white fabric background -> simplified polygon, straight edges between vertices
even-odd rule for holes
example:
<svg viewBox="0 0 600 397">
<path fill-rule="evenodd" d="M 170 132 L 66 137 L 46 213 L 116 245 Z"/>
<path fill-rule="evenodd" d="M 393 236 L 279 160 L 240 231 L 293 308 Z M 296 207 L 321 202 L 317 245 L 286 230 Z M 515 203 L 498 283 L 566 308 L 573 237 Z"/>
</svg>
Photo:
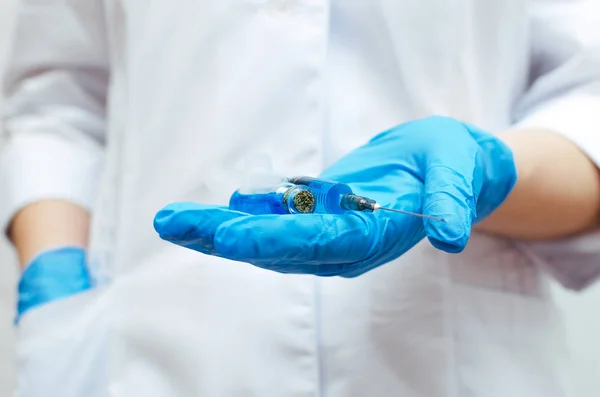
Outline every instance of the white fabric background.
<svg viewBox="0 0 600 397">
<path fill-rule="evenodd" d="M 0 247 L 0 397 L 9 397 L 14 386 L 15 382 L 15 371 L 13 362 L 14 350 L 14 334 L 12 322 L 14 310 L 14 293 L 16 274 L 16 265 L 12 253 L 4 243 Z"/>
<path fill-rule="evenodd" d="M 14 333 L 12 321 L 14 317 L 16 279 L 17 271 L 17 267 L 13 251 L 9 247 L 5 241 L 1 238 L 0 245 L 0 397 L 9 397 L 15 385 L 15 371 L 13 359 L 14 355 Z M 7 45 L 11 28 L 14 6 L 17 0 L 0 0 L 0 72 L 3 70 L 7 51 Z M 2 105 L 2 100 L 0 97 L 0 109 Z"/>
<path fill-rule="evenodd" d="M 581 294 L 573 294 L 556 287 L 555 292 L 557 303 L 561 308 L 565 318 L 567 335 L 573 352 L 571 371 L 573 379 L 575 392 L 574 397 L 597 397 L 600 393 L 600 315 L 600 282 L 596 286 Z M 12 326 L 12 321 L 14 314 L 14 294 L 16 275 L 16 267 L 14 254 L 3 240 L 0 244 L 0 397 L 9 397 L 15 382 L 15 372 L 13 360 L 14 352 L 14 332 Z M 0 72 L 3 68 L 11 28 L 13 21 L 14 7 L 17 0 L 0 0 Z"/>
</svg>

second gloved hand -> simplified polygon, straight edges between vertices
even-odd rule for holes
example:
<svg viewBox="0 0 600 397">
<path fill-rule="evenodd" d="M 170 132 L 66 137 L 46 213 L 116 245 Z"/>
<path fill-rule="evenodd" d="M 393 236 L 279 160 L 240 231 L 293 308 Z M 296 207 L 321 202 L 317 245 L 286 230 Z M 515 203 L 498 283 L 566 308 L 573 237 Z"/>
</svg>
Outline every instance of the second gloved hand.
<svg viewBox="0 0 600 397">
<path fill-rule="evenodd" d="M 370 142 L 345 156 L 323 173 L 319 178 L 348 183 L 356 194 L 372 198 L 383 206 L 443 218 L 443 222 L 381 211 L 374 213 L 279 215 L 249 215 L 220 207 L 186 203 L 171 204 L 157 214 L 154 223 L 157 231 L 163 239 L 203 253 L 248 263 L 277 272 L 354 277 L 399 257 L 425 237 L 437 248 L 450 253 L 459 253 L 466 246 L 473 224 L 489 215 L 504 201 L 514 186 L 517 177 L 511 150 L 497 138 L 474 127 L 446 117 L 431 117 L 400 125 L 373 138 Z"/>
<path fill-rule="evenodd" d="M 78 293 L 83 292 L 91 288 L 91 284 L 86 262 L 86 251 L 80 247 L 61 247 L 40 253 L 27 265 L 21 276 L 18 288 L 19 295 L 17 313 L 17 319 L 30 310 L 58 299 L 65 298 Z"/>
</svg>

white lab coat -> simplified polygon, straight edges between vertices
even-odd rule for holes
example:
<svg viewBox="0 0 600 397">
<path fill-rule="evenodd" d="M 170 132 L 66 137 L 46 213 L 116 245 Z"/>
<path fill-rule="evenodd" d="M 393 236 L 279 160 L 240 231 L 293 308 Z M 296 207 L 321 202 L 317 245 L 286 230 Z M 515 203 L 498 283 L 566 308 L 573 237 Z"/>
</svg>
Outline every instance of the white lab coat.
<svg viewBox="0 0 600 397">
<path fill-rule="evenodd" d="M 592 233 L 570 241 L 533 245 L 475 235 L 462 255 L 446 255 L 424 242 L 399 259 L 355 279 L 283 275 L 193 252 L 161 241 L 151 226 L 155 211 L 173 200 L 225 204 L 255 156 L 266 155 L 278 173 L 314 175 L 376 133 L 405 121 L 432 114 L 451 115 L 494 132 L 519 124 L 553 128 L 575 142 L 595 160 L 600 160 L 600 66 L 598 1 L 543 0 L 260 0 L 102 1 L 23 0 L 8 81 L 7 118 L 0 167 L 0 219 L 5 225 L 19 207 L 43 198 L 65 198 L 94 211 L 89 265 L 99 286 L 92 291 L 45 305 L 25 314 L 19 326 L 20 397 L 106 397 L 239 397 L 563 397 L 569 395 L 562 369 L 565 357 L 560 324 L 546 288 L 548 270 L 567 286 L 583 289 L 599 273 L 600 236 Z"/>
</svg>

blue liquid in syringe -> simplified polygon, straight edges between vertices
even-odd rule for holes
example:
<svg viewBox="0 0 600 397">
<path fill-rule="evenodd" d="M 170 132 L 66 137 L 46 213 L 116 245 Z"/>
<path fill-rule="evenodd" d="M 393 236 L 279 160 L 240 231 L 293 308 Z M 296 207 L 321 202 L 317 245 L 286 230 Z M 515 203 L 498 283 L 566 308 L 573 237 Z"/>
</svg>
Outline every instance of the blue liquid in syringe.
<svg viewBox="0 0 600 397">
<path fill-rule="evenodd" d="M 229 207 L 231 209 L 255 215 L 270 214 L 284 214 L 311 213 L 315 211 L 315 207 L 314 198 L 308 187 L 285 182 L 276 187 L 272 191 L 264 192 L 243 193 L 239 190 L 234 192 L 230 198 Z"/>
<path fill-rule="evenodd" d="M 322 213 L 339 214 L 355 208 L 343 208 L 342 204 L 347 202 L 343 199 L 352 196 L 352 189 L 345 184 L 308 177 L 296 177 L 292 178 L 285 178 L 281 185 L 275 187 L 270 191 L 243 193 L 239 191 L 234 192 L 230 199 L 229 205 L 230 209 L 256 215 L 269 214 Z"/>
<path fill-rule="evenodd" d="M 339 214 L 349 211 L 341 206 L 343 196 L 353 193 L 351 188 L 347 184 L 303 176 L 301 177 L 294 177 L 286 178 L 285 181 L 293 184 L 307 186 L 314 196 L 316 203 L 315 213 L 320 213 Z"/>
<path fill-rule="evenodd" d="M 353 194 L 352 190 L 347 184 L 310 177 L 302 176 L 298 177 L 285 178 L 280 185 L 270 190 L 245 194 L 237 190 L 230 198 L 230 209 L 256 215 L 269 214 L 305 214 L 309 213 L 332 214 L 340 214 L 350 211 L 372 212 L 379 210 L 389 211 L 444 222 L 443 218 L 430 216 L 402 210 L 397 208 L 388 208 L 382 207 L 374 200 L 366 197 Z"/>
</svg>

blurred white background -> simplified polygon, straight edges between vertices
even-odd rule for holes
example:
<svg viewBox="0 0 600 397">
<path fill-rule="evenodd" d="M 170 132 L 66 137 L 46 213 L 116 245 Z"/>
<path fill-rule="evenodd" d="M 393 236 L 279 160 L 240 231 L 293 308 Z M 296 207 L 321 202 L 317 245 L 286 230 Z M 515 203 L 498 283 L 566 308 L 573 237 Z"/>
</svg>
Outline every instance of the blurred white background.
<svg viewBox="0 0 600 397">
<path fill-rule="evenodd" d="M 565 319 L 567 336 L 573 355 L 570 365 L 570 369 L 575 391 L 575 397 L 600 397 L 600 283 L 582 294 L 573 294 L 556 287 L 555 292 L 557 303 L 561 309 Z M 5 241 L 0 241 L 0 397 L 9 397 L 15 384 L 14 355 L 14 332 L 12 324 L 14 313 L 14 295 L 16 279 L 16 265 L 13 252 L 8 247 Z M 0 0 L 0 72 L 3 68 L 13 21 L 14 10 L 17 0 Z"/>
<path fill-rule="evenodd" d="M 14 333 L 13 324 L 15 301 L 15 295 L 17 267 L 15 258 L 13 252 L 4 239 L 0 238 L 0 397 L 9 397 L 15 385 L 15 371 L 13 359 L 14 355 Z M 0 73 L 2 72 L 5 62 L 7 50 L 8 36 L 11 29 L 13 11 L 16 0 L 0 0 Z M 2 98 L 0 98 L 0 110 L 2 106 Z"/>
<path fill-rule="evenodd" d="M 12 321 L 14 317 L 14 293 L 16 274 L 16 265 L 12 253 L 3 241 L 0 248 L 0 397 L 9 397 L 14 387 L 15 381 L 15 370 L 13 361 L 14 353 L 14 333 Z"/>
</svg>

